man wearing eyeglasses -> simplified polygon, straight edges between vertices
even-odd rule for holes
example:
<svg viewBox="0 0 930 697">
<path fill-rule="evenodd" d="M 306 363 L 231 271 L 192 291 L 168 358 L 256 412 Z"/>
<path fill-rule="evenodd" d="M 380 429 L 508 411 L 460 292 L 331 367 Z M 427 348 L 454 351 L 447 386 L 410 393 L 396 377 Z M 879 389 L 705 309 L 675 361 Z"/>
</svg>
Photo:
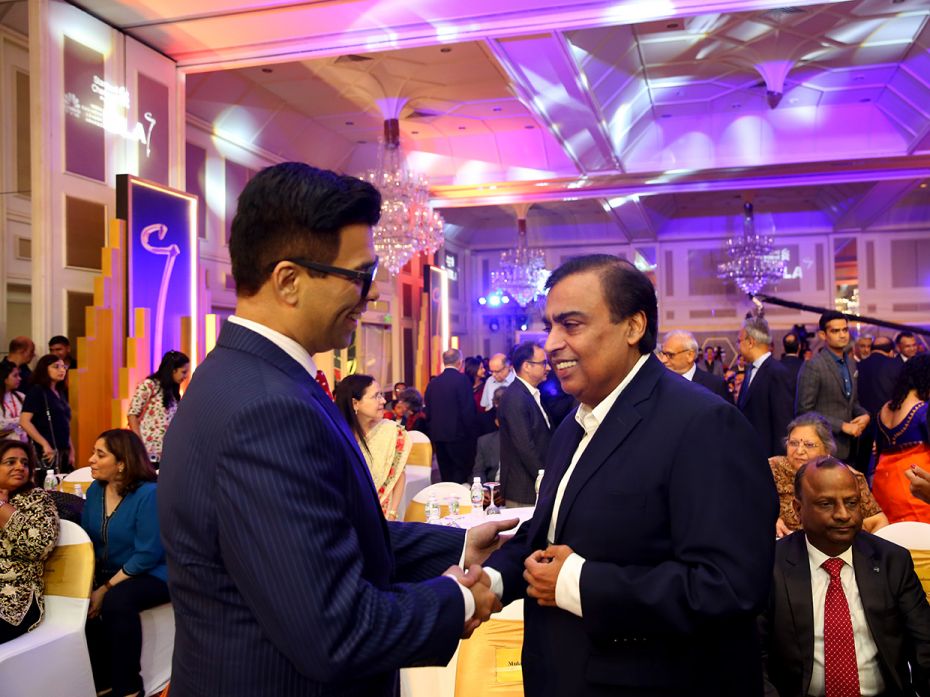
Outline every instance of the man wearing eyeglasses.
<svg viewBox="0 0 930 697">
<path fill-rule="evenodd" d="M 237 291 L 236 313 L 223 327 L 216 346 L 197 371 L 166 436 L 159 482 L 159 512 L 176 623 L 171 693 L 174 697 L 348 695 L 388 697 L 396 692 L 399 666 L 446 664 L 463 636 L 500 605 L 482 582 L 479 564 L 506 525 L 498 522 L 476 535 L 469 531 L 463 561 L 472 565 L 467 575 L 456 567 L 466 540 L 461 530 L 386 522 L 360 448 L 337 408 L 318 384 L 313 354 L 347 346 L 368 303 L 380 297 L 373 281 L 377 266 L 370 233 L 380 216 L 380 195 L 369 183 L 297 163 L 282 163 L 259 172 L 241 192 L 229 244 Z"/>
<path fill-rule="evenodd" d="M 502 387 L 509 387 L 517 377 L 512 369 L 510 361 L 506 355 L 502 353 L 496 353 L 489 359 L 488 364 L 491 375 L 486 381 L 480 402 L 481 408 L 487 411 L 492 407 L 493 395 L 497 388 Z"/>
<path fill-rule="evenodd" d="M 504 392 L 498 411 L 498 417 L 500 422 L 501 464 L 500 474 L 502 494 L 508 507 L 523 507 L 536 505 L 535 483 L 539 470 L 544 469 L 551 435 L 551 428 L 549 416 L 542 407 L 539 387 L 551 369 L 545 351 L 533 341 L 527 341 L 516 346 L 512 353 L 512 364 L 516 373 L 516 379 Z"/>
<path fill-rule="evenodd" d="M 698 369 L 696 361 L 698 354 L 698 345 L 696 340 L 690 332 L 679 330 L 666 333 L 658 356 L 667 368 L 688 380 L 701 385 L 731 404 L 732 399 L 724 379 L 713 373 Z"/>
</svg>

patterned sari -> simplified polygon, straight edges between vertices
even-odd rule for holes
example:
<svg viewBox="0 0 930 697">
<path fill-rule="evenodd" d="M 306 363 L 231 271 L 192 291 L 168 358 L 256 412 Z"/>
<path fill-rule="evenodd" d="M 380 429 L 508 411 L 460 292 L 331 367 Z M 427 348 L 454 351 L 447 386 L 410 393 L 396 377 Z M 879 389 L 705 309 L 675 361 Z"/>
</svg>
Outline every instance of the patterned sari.
<svg viewBox="0 0 930 697">
<path fill-rule="evenodd" d="M 405 428 L 399 423 L 388 420 L 383 420 L 372 428 L 366 436 L 367 452 L 361 448 L 371 473 L 383 511 L 387 514 L 387 508 L 390 501 L 392 492 L 404 470 L 412 445 Z"/>
<path fill-rule="evenodd" d="M 930 468 L 930 444 L 928 444 L 927 403 L 919 401 L 898 424 L 890 429 L 878 419 L 877 446 L 879 457 L 873 480 L 873 493 L 887 516 L 890 523 L 907 520 L 930 523 L 930 505 L 915 498 L 910 492 L 909 483 L 904 473 L 913 463 L 925 469 Z"/>
</svg>

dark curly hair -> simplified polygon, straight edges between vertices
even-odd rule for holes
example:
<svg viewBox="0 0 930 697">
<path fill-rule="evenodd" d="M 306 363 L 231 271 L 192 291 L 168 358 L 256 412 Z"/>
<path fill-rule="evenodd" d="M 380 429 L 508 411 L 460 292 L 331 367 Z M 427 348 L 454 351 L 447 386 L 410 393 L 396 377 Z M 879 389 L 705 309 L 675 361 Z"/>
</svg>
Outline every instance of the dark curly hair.
<svg viewBox="0 0 930 697">
<path fill-rule="evenodd" d="M 893 388 L 889 406 L 892 411 L 899 409 L 911 390 L 915 390 L 919 399 L 923 401 L 930 401 L 930 354 L 920 354 L 907 361 Z"/>
<path fill-rule="evenodd" d="M 34 480 L 34 476 L 37 466 L 37 458 L 34 449 L 30 443 L 24 443 L 17 440 L 5 439 L 0 441 L 0 460 L 3 459 L 7 452 L 13 449 L 20 449 L 25 452 L 27 459 L 27 476 L 23 484 L 14 491 L 9 492 L 11 497 L 16 494 L 30 490 L 35 487 Z"/>
</svg>

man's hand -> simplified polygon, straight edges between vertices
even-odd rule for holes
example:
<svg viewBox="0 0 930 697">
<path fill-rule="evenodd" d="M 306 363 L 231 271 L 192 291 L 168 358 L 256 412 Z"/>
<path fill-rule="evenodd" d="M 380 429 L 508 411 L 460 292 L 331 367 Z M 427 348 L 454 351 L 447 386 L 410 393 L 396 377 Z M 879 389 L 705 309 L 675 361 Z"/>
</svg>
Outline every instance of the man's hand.
<svg viewBox="0 0 930 697">
<path fill-rule="evenodd" d="M 466 567 L 482 563 L 497 549 L 502 545 L 505 540 L 499 536 L 500 532 L 512 529 L 519 523 L 519 519 L 507 519 L 490 521 L 471 528 L 467 533 L 464 562 Z"/>
<path fill-rule="evenodd" d="M 860 429 L 860 433 L 865 430 L 868 426 L 870 422 L 870 414 L 863 414 L 852 419 L 852 423 L 859 425 Z"/>
<path fill-rule="evenodd" d="M 556 607 L 555 593 L 558 576 L 564 562 L 574 551 L 566 545 L 551 545 L 545 550 L 538 550 L 531 554 L 524 562 L 525 570 L 523 576 L 528 584 L 527 594 L 542 606 Z"/>
<path fill-rule="evenodd" d="M 850 422 L 843 422 L 841 428 L 842 432 L 846 434 L 854 437 L 858 437 L 862 433 L 863 427 L 854 420 Z"/>
<path fill-rule="evenodd" d="M 483 622 L 488 620 L 493 613 L 499 612 L 502 608 L 500 601 L 490 589 L 491 580 L 479 565 L 471 565 L 466 573 L 456 566 L 450 567 L 445 574 L 454 578 L 462 585 L 471 591 L 475 604 L 475 610 L 473 616 L 464 624 L 462 638 L 466 639 L 470 637 L 477 627 Z"/>
<path fill-rule="evenodd" d="M 909 469 L 905 470 L 905 475 L 909 481 L 911 494 L 917 498 L 925 502 L 930 503 L 930 473 L 923 469 L 915 465 L 911 465 Z"/>
</svg>

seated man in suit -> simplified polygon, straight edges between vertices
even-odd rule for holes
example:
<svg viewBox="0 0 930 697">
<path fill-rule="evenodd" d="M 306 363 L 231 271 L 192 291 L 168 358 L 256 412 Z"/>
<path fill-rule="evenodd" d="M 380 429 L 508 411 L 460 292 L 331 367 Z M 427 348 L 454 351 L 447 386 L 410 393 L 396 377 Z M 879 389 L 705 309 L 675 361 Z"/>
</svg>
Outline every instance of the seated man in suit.
<svg viewBox="0 0 930 697">
<path fill-rule="evenodd" d="M 704 387 L 732 404 L 732 398 L 725 380 L 712 372 L 699 370 L 696 361 L 698 354 L 698 343 L 691 332 L 681 330 L 669 331 L 665 336 L 658 356 L 667 368 L 689 380 Z"/>
<path fill-rule="evenodd" d="M 556 269 L 548 279 L 545 321 L 549 331 L 544 349 L 565 391 L 581 403 L 552 436 L 535 514 L 487 563 L 485 570 L 505 602 L 526 597 L 522 672 L 526 697 L 755 697 L 762 694 L 762 667 L 756 647 L 755 615 L 764 607 L 771 571 L 777 503 L 773 481 L 752 428 L 731 404 L 668 371 L 655 356 L 658 320 L 656 293 L 650 279 L 626 260 L 601 254 L 574 258 Z"/>
<path fill-rule="evenodd" d="M 501 469 L 500 473 L 501 487 L 505 503 L 509 507 L 524 507 L 536 505 L 535 484 L 539 470 L 543 469 L 551 434 L 549 418 L 542 406 L 539 386 L 549 372 L 550 368 L 545 352 L 535 342 L 527 341 L 518 345 L 513 349 L 511 362 L 518 378 L 504 392 L 498 411 L 500 426 Z"/>
<path fill-rule="evenodd" d="M 847 697 L 930 695 L 930 609 L 908 550 L 862 531 L 862 516 L 856 479 L 846 465 L 828 455 L 806 463 L 796 472 L 794 505 L 804 528 L 777 542 L 774 578 L 769 604 L 759 621 L 768 696 L 801 697 L 812 695 Z"/>
</svg>

